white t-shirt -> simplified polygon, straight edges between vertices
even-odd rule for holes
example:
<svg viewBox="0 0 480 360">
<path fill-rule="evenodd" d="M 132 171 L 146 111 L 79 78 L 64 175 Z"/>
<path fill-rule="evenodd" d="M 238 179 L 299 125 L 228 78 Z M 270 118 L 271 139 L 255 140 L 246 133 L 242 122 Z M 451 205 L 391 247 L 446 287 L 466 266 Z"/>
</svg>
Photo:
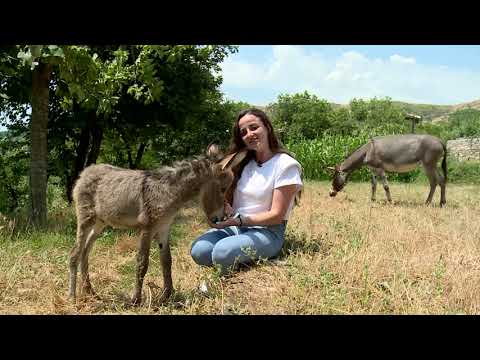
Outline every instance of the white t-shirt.
<svg viewBox="0 0 480 360">
<path fill-rule="evenodd" d="M 301 178 L 301 167 L 298 161 L 284 153 L 278 153 L 260 166 L 259 166 L 253 158 L 244 168 L 238 183 L 234 194 L 232 208 L 241 214 L 250 215 L 271 210 L 274 189 L 288 185 L 297 184 L 297 191 L 301 189 L 303 185 Z M 290 214 L 295 200 L 293 198 L 283 219 L 287 221 Z"/>
</svg>

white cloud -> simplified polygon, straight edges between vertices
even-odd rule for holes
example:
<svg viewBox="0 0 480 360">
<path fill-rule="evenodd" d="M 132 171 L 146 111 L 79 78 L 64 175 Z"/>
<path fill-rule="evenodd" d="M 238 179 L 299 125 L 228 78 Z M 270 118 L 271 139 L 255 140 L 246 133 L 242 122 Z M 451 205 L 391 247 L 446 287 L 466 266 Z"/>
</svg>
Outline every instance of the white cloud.
<svg viewBox="0 0 480 360">
<path fill-rule="evenodd" d="M 262 65 L 247 63 L 240 62 L 227 59 L 222 65 L 222 72 L 224 83 L 234 86 L 243 87 L 255 86 L 255 83 L 260 80 L 260 81 L 264 79 L 265 70 Z"/>
<path fill-rule="evenodd" d="M 480 93 L 480 73 L 453 69 L 443 66 L 425 65 L 417 62 L 415 58 L 396 53 L 384 58 L 374 58 L 356 51 L 345 52 L 336 58 L 330 58 L 319 52 L 309 52 L 301 46 L 273 46 L 271 59 L 263 63 L 244 62 L 233 58 L 225 61 L 222 65 L 225 88 L 238 91 L 244 90 L 251 98 L 239 99 L 260 105 L 274 101 L 280 93 L 293 93 L 307 90 L 322 98 L 339 103 L 347 103 L 353 98 L 390 97 L 395 100 L 420 103 L 443 104 L 455 104 L 472 100 Z M 263 100 L 252 100 L 256 90 L 263 92 Z M 269 92 L 269 99 L 265 94 Z"/>
<path fill-rule="evenodd" d="M 396 54 L 390 56 L 390 60 L 392 63 L 405 64 L 415 64 L 416 62 L 415 58 L 409 57 L 404 57 L 400 55 Z"/>
</svg>

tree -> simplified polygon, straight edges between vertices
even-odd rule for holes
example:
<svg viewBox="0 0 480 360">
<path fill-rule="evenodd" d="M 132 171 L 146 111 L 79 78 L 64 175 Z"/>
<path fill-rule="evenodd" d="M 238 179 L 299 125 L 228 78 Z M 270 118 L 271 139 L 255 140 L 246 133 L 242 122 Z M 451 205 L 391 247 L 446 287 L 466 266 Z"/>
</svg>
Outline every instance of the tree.
<svg viewBox="0 0 480 360">
<path fill-rule="evenodd" d="M 215 129 L 217 123 L 213 119 L 218 117 L 222 111 L 222 97 L 219 89 L 222 79 L 219 73 L 220 69 L 219 64 L 230 52 L 236 51 L 236 47 L 228 46 L 190 46 L 186 45 L 176 46 L 130 46 L 123 49 L 129 51 L 129 62 L 134 76 L 130 78 L 128 84 L 119 95 L 119 100 L 113 112 L 112 121 L 106 135 L 110 139 L 120 139 L 120 143 L 112 144 L 112 148 L 116 149 L 109 160 L 118 161 L 117 165 L 139 168 L 143 154 L 148 148 L 153 146 L 164 162 L 171 156 L 186 156 L 199 151 L 199 144 L 203 144 L 211 137 L 211 133 L 199 137 L 208 122 L 208 130 Z M 150 83 L 157 83 L 155 91 L 146 91 Z M 186 137 L 185 132 L 193 131 L 194 139 Z M 177 150 L 172 148 L 179 143 Z M 219 123 L 225 122 L 219 118 Z"/>
<path fill-rule="evenodd" d="M 269 110 L 272 114 L 272 120 L 282 134 L 282 141 L 288 141 L 302 139 L 313 139 L 321 135 L 324 131 L 332 126 L 333 118 L 333 107 L 325 100 L 320 99 L 316 96 L 306 92 L 292 95 L 283 94 L 279 96 L 277 102 L 269 106 Z"/>
<path fill-rule="evenodd" d="M 47 216 L 47 201 L 46 197 L 48 153 L 47 136 L 50 105 L 50 97 L 52 85 L 52 77 L 59 73 L 67 74 L 72 73 L 76 79 L 88 80 L 84 70 L 92 67 L 90 61 L 86 65 L 78 61 L 72 56 L 66 61 L 66 53 L 71 55 L 77 53 L 81 53 L 82 48 L 73 46 L 41 45 L 24 45 L 16 47 L 16 58 L 21 61 L 12 61 L 11 48 L 3 49 L 3 68 L 10 76 L 2 85 L 7 90 L 6 94 L 9 98 L 9 102 L 6 106 L 10 119 L 17 126 L 22 126 L 22 117 L 29 116 L 30 164 L 29 180 L 30 208 L 30 219 L 36 225 L 42 226 L 46 224 Z M 72 88 L 78 92 L 82 91 L 77 82 L 72 82 Z M 61 86 L 53 86 L 55 92 Z M 27 113 L 31 108 L 31 116 Z M 29 106 L 25 110 L 25 104 Z M 22 115 L 19 120 L 18 114 Z"/>
<path fill-rule="evenodd" d="M 161 147 L 162 140 L 168 133 L 168 156 L 173 155 L 171 146 L 173 138 L 180 139 L 184 147 L 179 147 L 175 154 L 183 157 L 199 150 L 199 142 L 203 144 L 210 136 L 187 140 L 181 130 L 192 130 L 196 136 L 203 125 L 222 112 L 221 95 L 219 88 L 221 81 L 218 65 L 229 52 L 236 51 L 234 46 L 179 46 L 127 45 L 100 47 L 92 45 L 65 52 L 67 64 L 76 64 L 76 68 L 64 67 L 58 78 L 57 96 L 54 101 L 58 120 L 53 120 L 54 126 L 49 130 L 55 145 L 55 167 L 61 172 L 66 188 L 67 199 L 71 200 L 71 190 L 76 179 L 83 168 L 96 161 L 99 154 L 105 162 L 134 169 L 141 167 L 144 153 L 154 144 L 158 153 L 163 154 Z M 82 68 L 84 75 L 80 80 L 76 75 L 80 73 Z M 210 122 L 209 128 L 216 126 Z"/>
<path fill-rule="evenodd" d="M 30 138 L 31 145 L 30 156 L 30 176 L 29 180 L 30 188 L 30 215 L 31 219 L 35 225 L 44 226 L 47 220 L 47 200 L 46 196 L 47 186 L 47 132 L 50 77 L 54 66 L 58 64 L 63 56 L 63 51 L 59 46 L 53 45 L 46 46 L 38 45 L 28 45 L 20 48 L 17 56 L 22 60 L 24 65 L 28 65 L 32 71 L 31 105 Z"/>
<path fill-rule="evenodd" d="M 405 120 L 403 111 L 392 103 L 391 99 L 387 97 L 384 99 L 380 99 L 374 98 L 367 101 L 360 99 L 353 99 L 349 105 L 352 118 L 358 125 L 360 129 L 367 131 L 373 136 L 378 135 L 396 134 L 407 133 L 409 130 L 409 123 Z"/>
</svg>

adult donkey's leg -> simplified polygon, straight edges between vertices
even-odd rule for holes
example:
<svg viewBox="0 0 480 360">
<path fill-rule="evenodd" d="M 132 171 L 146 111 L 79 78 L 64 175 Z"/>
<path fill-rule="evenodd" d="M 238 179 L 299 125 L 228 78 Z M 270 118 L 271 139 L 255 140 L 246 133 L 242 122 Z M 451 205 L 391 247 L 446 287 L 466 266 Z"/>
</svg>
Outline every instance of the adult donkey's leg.
<svg viewBox="0 0 480 360">
<path fill-rule="evenodd" d="M 95 241 L 101 233 L 105 226 L 101 223 L 97 222 L 92 229 L 88 235 L 83 253 L 80 259 L 81 279 L 81 285 L 82 293 L 93 295 L 95 295 L 89 278 L 88 267 L 88 261 L 89 255 Z"/>
<path fill-rule="evenodd" d="M 440 207 L 443 207 L 446 203 L 446 181 L 443 175 L 440 174 L 440 172 L 437 172 L 437 175 L 440 186 L 441 191 L 440 202 Z"/>
<path fill-rule="evenodd" d="M 371 178 L 371 201 L 374 202 L 376 201 L 376 196 L 377 180 L 376 176 L 373 172 Z"/>
<path fill-rule="evenodd" d="M 389 186 L 389 184 L 386 177 L 385 172 L 383 169 L 377 169 L 377 175 L 380 176 L 381 180 L 382 180 L 383 186 L 388 202 L 392 202 Z"/>
<path fill-rule="evenodd" d="M 140 237 L 140 241 L 137 256 L 137 260 L 136 283 L 134 293 L 132 299 L 132 305 L 140 305 L 142 298 L 142 289 L 144 277 L 148 269 L 150 250 L 152 235 L 152 229 L 142 229 Z"/>
<path fill-rule="evenodd" d="M 426 201 L 425 204 L 430 204 L 433 198 L 436 188 L 436 186 L 438 182 L 437 174 L 436 170 L 434 166 L 424 166 L 425 172 L 429 180 L 430 186 L 430 191 Z"/>
</svg>

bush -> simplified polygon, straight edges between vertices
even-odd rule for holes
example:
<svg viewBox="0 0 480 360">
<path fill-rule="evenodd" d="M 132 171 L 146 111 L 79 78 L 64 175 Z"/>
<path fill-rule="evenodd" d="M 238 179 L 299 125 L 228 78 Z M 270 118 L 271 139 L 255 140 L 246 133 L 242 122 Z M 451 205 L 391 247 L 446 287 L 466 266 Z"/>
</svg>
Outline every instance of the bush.
<svg viewBox="0 0 480 360">
<path fill-rule="evenodd" d="M 457 183 L 471 183 L 480 184 L 480 161 L 458 161 L 454 159 L 448 158 L 447 162 L 448 174 L 448 182 Z"/>
</svg>

